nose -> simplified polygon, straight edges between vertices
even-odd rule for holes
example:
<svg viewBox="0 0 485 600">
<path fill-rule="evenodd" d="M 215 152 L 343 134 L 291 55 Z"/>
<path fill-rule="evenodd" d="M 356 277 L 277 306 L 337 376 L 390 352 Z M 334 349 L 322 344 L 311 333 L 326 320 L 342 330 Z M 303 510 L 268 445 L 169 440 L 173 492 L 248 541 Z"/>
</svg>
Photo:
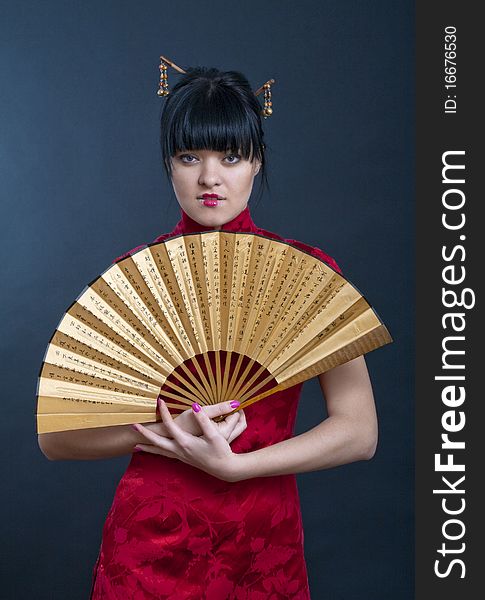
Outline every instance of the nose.
<svg viewBox="0 0 485 600">
<path fill-rule="evenodd" d="M 220 166 L 217 159 L 213 160 L 209 159 L 205 159 L 201 164 L 198 183 L 201 187 L 205 187 L 211 189 L 216 186 L 221 185 L 222 176 L 220 172 Z"/>
</svg>

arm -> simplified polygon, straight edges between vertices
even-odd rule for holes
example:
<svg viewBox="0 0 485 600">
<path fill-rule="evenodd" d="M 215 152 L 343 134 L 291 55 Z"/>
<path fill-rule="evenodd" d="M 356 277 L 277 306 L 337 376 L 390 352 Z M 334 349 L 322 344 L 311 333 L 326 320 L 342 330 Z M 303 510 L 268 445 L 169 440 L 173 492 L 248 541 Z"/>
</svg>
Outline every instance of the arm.
<svg viewBox="0 0 485 600">
<path fill-rule="evenodd" d="M 142 436 L 129 425 L 114 426 L 66 431 L 38 434 L 38 444 L 44 455 L 50 460 L 91 460 L 116 457 L 132 453 L 135 445 L 142 440 Z"/>
<path fill-rule="evenodd" d="M 371 384 L 364 358 L 359 357 L 319 376 L 320 383 L 327 405 L 328 418 L 307 432 L 292 438 L 252 452 L 237 454 L 230 447 L 217 430 L 214 423 L 201 411 L 194 414 L 204 435 L 198 438 L 188 435 L 180 429 L 172 418 L 165 404 L 161 403 L 161 417 L 172 439 L 158 436 L 142 425 L 137 425 L 138 430 L 148 441 L 138 445 L 142 450 L 178 459 L 229 482 L 258 477 L 296 473 L 324 469 L 359 460 L 370 459 L 374 454 L 377 442 L 377 420 Z"/>
<path fill-rule="evenodd" d="M 329 468 L 359 460 L 366 460 L 372 458 L 375 452 L 378 432 L 376 412 L 371 384 L 364 358 L 360 357 L 318 376 L 327 405 L 328 418 L 307 432 L 273 445 L 249 453 L 237 455 L 240 464 L 235 470 L 233 481 L 257 477 L 305 472 Z"/>
<path fill-rule="evenodd" d="M 136 444 L 147 442 L 146 438 L 130 425 L 113 426 L 38 434 L 38 441 L 41 451 L 50 460 L 91 460 L 116 457 L 133 453 Z M 239 435 L 247 426 L 244 411 L 240 410 L 230 415 L 214 426 L 223 439 L 229 442 Z M 177 416 L 174 420 L 182 430 L 195 436 L 201 435 L 201 429 L 194 417 L 192 409 L 188 409 Z M 204 414 L 210 419 L 233 411 L 234 407 L 230 401 L 203 407 Z M 166 427 L 161 421 L 145 424 L 146 430 L 169 439 L 170 435 Z"/>
</svg>

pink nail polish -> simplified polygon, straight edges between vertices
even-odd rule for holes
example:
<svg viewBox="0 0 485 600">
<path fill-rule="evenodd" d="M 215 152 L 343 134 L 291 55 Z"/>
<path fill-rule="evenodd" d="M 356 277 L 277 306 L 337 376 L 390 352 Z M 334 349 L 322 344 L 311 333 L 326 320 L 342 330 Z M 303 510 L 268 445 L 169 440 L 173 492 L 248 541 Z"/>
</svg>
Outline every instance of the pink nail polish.
<svg viewBox="0 0 485 600">
<path fill-rule="evenodd" d="M 138 429 L 136 425 L 135 424 L 131 424 L 131 426 L 134 430 L 138 432 Z"/>
<path fill-rule="evenodd" d="M 141 448 L 135 447 L 134 446 L 133 453 L 137 452 L 141 452 L 142 450 Z"/>
<path fill-rule="evenodd" d="M 199 404 L 197 403 L 193 403 L 192 406 L 193 411 L 197 413 L 200 412 L 201 408 Z"/>
<path fill-rule="evenodd" d="M 230 402 L 230 406 L 233 408 L 236 408 L 240 406 L 240 402 L 236 400 L 234 400 Z"/>
</svg>

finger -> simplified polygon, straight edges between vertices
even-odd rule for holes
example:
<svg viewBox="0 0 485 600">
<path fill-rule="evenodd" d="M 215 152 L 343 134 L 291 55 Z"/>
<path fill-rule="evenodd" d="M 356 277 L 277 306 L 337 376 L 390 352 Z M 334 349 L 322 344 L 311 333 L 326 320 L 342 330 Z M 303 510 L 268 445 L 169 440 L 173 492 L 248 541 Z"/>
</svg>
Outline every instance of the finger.
<svg viewBox="0 0 485 600">
<path fill-rule="evenodd" d="M 225 422 L 227 423 L 226 429 L 227 433 L 226 437 L 229 437 L 233 432 L 240 422 L 241 418 L 239 411 L 236 411 L 238 412 L 232 414 L 225 418 Z"/>
<path fill-rule="evenodd" d="M 240 418 L 239 411 L 228 416 L 223 420 L 216 423 L 216 425 L 221 434 L 227 439 L 228 439 L 239 422 Z"/>
<path fill-rule="evenodd" d="M 163 422 L 169 434 L 177 441 L 181 442 L 187 438 L 187 433 L 176 423 L 164 401 L 161 398 L 159 403 L 160 407 L 160 410 Z"/>
<path fill-rule="evenodd" d="M 214 439 L 220 435 L 217 425 L 216 425 L 202 408 L 197 403 L 193 403 L 192 408 L 194 415 L 202 431 L 203 436 L 210 440 Z"/>
<path fill-rule="evenodd" d="M 241 414 L 240 419 L 236 426 L 232 432 L 230 437 L 228 440 L 229 444 L 230 443 L 240 435 L 242 434 L 247 427 L 247 423 L 244 414 Z"/>
<path fill-rule="evenodd" d="M 162 449 L 173 452 L 177 450 L 177 446 L 174 440 L 166 438 L 157 434 L 149 429 L 140 424 L 133 424 L 132 427 L 141 434 L 155 446 Z"/>
<path fill-rule="evenodd" d="M 202 407 L 204 411 L 211 419 L 218 416 L 225 415 L 228 413 L 234 412 L 236 408 L 240 405 L 239 401 L 235 400 L 230 400 L 228 401 L 222 402 Z"/>
<path fill-rule="evenodd" d="M 160 395 L 157 399 L 157 410 L 156 410 L 162 419 L 163 421 L 162 410 L 162 405 L 166 405 L 165 401 L 163 400 L 161 396 Z M 191 409 L 186 409 L 188 410 L 184 412 L 187 412 Z M 170 410 L 169 412 L 170 416 L 171 416 Z"/>
<path fill-rule="evenodd" d="M 162 416 L 161 411 L 161 401 L 162 399 L 159 395 L 157 399 L 156 413 L 158 413 L 161 419 Z"/>
</svg>

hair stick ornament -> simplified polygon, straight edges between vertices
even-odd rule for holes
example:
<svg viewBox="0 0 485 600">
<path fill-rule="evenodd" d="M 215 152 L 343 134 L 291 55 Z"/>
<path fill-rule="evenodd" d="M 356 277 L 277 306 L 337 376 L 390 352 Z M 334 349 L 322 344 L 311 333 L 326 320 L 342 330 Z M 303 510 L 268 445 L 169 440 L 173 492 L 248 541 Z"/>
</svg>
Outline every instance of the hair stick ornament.
<svg viewBox="0 0 485 600">
<path fill-rule="evenodd" d="M 169 94 L 167 74 L 167 70 L 168 66 L 170 66 L 179 72 L 185 74 L 186 72 L 170 60 L 163 56 L 160 56 L 160 66 L 159 64 L 160 75 L 159 88 L 157 92 L 158 96 L 166 96 Z"/>
<path fill-rule="evenodd" d="M 275 79 L 270 79 L 257 90 L 255 91 L 255 95 L 259 95 L 264 90 L 264 107 L 261 112 L 262 116 L 266 118 L 272 114 L 273 110 L 272 111 L 271 89 L 271 85 L 275 83 Z"/>
<path fill-rule="evenodd" d="M 159 87 L 157 91 L 157 96 L 164 97 L 169 95 L 167 71 L 169 65 L 181 74 L 186 74 L 187 72 L 172 61 L 164 56 L 160 56 L 160 66 L 159 64 L 160 76 Z M 270 79 L 253 93 L 257 96 L 264 91 L 264 106 L 260 113 L 265 119 L 272 114 L 273 110 L 272 107 L 271 86 L 275 83 L 275 79 Z"/>
</svg>

